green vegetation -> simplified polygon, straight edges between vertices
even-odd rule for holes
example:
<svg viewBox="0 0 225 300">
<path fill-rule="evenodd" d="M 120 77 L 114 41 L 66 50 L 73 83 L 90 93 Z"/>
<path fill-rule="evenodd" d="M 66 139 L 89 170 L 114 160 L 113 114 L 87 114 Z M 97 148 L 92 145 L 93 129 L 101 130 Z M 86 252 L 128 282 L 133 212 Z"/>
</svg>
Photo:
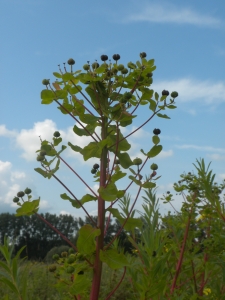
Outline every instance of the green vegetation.
<svg viewBox="0 0 225 300">
<path fill-rule="evenodd" d="M 100 184 L 97 192 L 63 159 L 62 152 L 68 147 L 64 144 L 59 148 L 62 138 L 58 131 L 53 134 L 52 141 L 40 140 L 40 147 L 37 151 L 37 161 L 41 166 L 34 170 L 47 179 L 53 178 L 64 187 L 66 192 L 60 195 L 63 201 L 68 200 L 74 209 L 83 209 L 88 220 L 78 229 L 77 237 L 73 240 L 38 213 L 40 198 L 32 200 L 31 190 L 27 188 L 23 191 L 19 191 L 13 200 L 19 207 L 15 216 L 38 217 L 69 245 L 69 250 L 53 254 L 54 263 L 48 266 L 50 279 L 56 279 L 54 287 L 60 295 L 61 299 L 93 300 L 102 299 L 115 299 L 166 300 L 181 299 L 185 300 L 204 299 L 225 299 L 225 239 L 223 234 L 225 217 L 224 203 L 221 194 L 225 184 L 215 184 L 215 176 L 202 159 L 195 164 L 197 174 L 190 173 L 181 175 L 181 180 L 174 184 L 174 191 L 180 195 L 182 203 L 181 210 L 162 217 L 159 212 L 159 201 L 155 192 L 158 171 L 161 167 L 154 163 L 154 159 L 163 149 L 159 137 L 161 130 L 157 128 L 153 129 L 152 146 L 149 151 L 141 149 L 144 159 L 137 157 L 132 161 L 129 152 L 131 146 L 127 139 L 146 124 L 155 116 L 166 119 L 171 119 L 163 112 L 167 109 L 173 109 L 178 92 L 162 91 L 161 96 L 150 88 L 153 80 L 154 59 L 146 60 L 147 54 L 142 51 L 139 62 L 128 62 L 127 67 L 118 63 L 120 55 L 114 54 L 112 63 L 105 54 L 101 56 L 101 66 L 97 61 L 83 66 L 84 72 L 80 70 L 73 71 L 74 59 L 68 59 L 69 71 L 64 64 L 63 71 L 59 65 L 59 72 L 52 73 L 57 79 L 52 84 L 48 78 L 43 80 L 45 88 L 41 93 L 42 104 L 56 103 L 63 115 L 70 116 L 76 123 L 72 131 L 79 136 L 89 136 L 91 142 L 82 148 L 69 142 L 68 146 L 74 151 L 80 153 L 84 161 L 94 157 L 96 162 L 90 171 L 94 181 Z M 65 164 L 90 191 L 80 199 L 61 180 L 56 174 L 61 163 Z M 130 126 L 139 107 L 148 105 L 151 114 L 142 125 L 126 136 L 122 135 L 122 128 Z M 85 203 L 95 201 L 98 209 L 97 218 L 92 217 L 85 208 Z M 119 225 L 115 233 L 107 235 L 112 216 Z M 140 198 L 141 190 L 145 193 L 142 206 L 143 212 L 135 211 L 135 204 Z M 173 195 L 169 190 L 161 200 L 173 207 Z M 117 183 L 125 178 L 131 182 L 124 189 L 118 190 Z M 132 201 L 129 195 L 129 188 L 133 183 L 137 192 Z M 15 281 L 16 292 L 19 299 L 26 299 L 27 295 L 20 297 L 19 283 Z M 143 168 L 151 160 L 149 166 L 150 174 L 144 177 Z M 129 251 L 125 251 L 125 244 L 129 242 Z M 126 240 L 120 238 L 122 234 L 126 234 Z"/>
</svg>

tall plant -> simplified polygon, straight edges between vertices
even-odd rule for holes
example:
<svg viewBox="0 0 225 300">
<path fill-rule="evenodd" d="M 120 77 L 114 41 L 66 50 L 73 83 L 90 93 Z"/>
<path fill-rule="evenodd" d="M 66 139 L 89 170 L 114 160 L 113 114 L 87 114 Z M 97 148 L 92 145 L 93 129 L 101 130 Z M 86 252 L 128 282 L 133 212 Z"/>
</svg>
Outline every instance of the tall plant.
<svg viewBox="0 0 225 300">
<path fill-rule="evenodd" d="M 137 227 L 141 227 L 141 220 L 134 217 L 134 207 L 142 189 L 151 189 L 155 187 L 157 165 L 152 163 L 150 167 L 150 174 L 143 180 L 142 170 L 148 161 L 158 155 L 162 150 L 159 137 L 160 129 L 153 129 L 152 146 L 150 150 L 140 149 L 146 160 L 139 158 L 132 160 L 129 154 L 131 146 L 127 139 L 149 122 L 155 115 L 161 118 L 170 119 L 167 115 L 160 111 L 177 108 L 174 104 L 178 93 L 173 91 L 170 95 L 167 90 L 163 90 L 161 96 L 150 88 L 152 81 L 153 72 L 156 68 L 153 59 L 146 60 L 146 52 L 141 52 L 140 60 L 135 63 L 129 62 L 126 67 L 119 63 L 120 54 L 113 54 L 113 61 L 109 60 L 107 55 L 101 55 L 101 66 L 96 60 L 92 65 L 88 62 L 83 67 L 85 72 L 72 70 L 75 63 L 73 59 L 68 59 L 69 71 L 65 63 L 62 69 L 59 65 L 59 72 L 53 72 L 56 80 L 51 83 L 49 79 L 44 79 L 43 83 L 46 87 L 41 93 L 42 104 L 56 103 L 60 111 L 65 115 L 69 115 L 76 123 L 73 128 L 74 134 L 81 136 L 90 137 L 90 142 L 83 148 L 70 142 L 67 145 L 74 151 L 80 153 L 85 161 L 91 158 L 97 158 L 91 172 L 95 181 L 99 182 L 99 188 L 96 193 L 87 182 L 66 161 L 62 156 L 62 152 L 67 148 L 63 145 L 57 149 L 62 140 L 59 131 L 55 132 L 52 141 L 42 140 L 37 158 L 41 165 L 36 171 L 46 178 L 54 178 L 65 188 L 66 192 L 60 195 L 62 199 L 70 201 L 74 208 L 83 210 L 90 220 L 92 225 L 85 225 L 80 229 L 77 244 L 73 245 L 66 237 L 44 219 L 43 220 L 64 238 L 79 254 L 79 261 L 75 255 L 73 267 L 71 258 L 66 268 L 67 272 L 73 274 L 69 287 L 70 294 L 80 299 L 89 293 L 92 300 L 98 299 L 100 289 L 102 269 L 102 262 L 106 263 L 111 269 L 123 268 L 125 273 L 129 263 L 125 255 L 117 250 L 114 243 L 123 229 L 132 231 Z M 61 162 L 65 164 L 89 190 L 80 200 L 56 174 Z M 40 199 L 31 200 L 30 189 L 18 193 L 14 200 L 21 207 L 17 209 L 17 216 L 36 214 L 39 218 L 43 218 L 37 213 Z M 122 135 L 122 129 L 132 124 L 136 112 L 139 106 L 149 106 L 151 113 L 141 125 L 126 136 Z M 132 204 L 126 206 L 125 214 L 120 212 L 115 206 L 120 198 L 121 200 L 132 184 L 137 184 L 137 193 Z M 121 227 L 113 239 L 105 246 L 104 239 L 110 219 L 112 216 L 120 221 Z M 97 223 L 85 208 L 85 204 L 91 201 L 97 201 Z M 118 189 L 116 183 L 127 175 L 128 169 L 130 183 L 122 190 Z M 27 201 L 23 198 L 25 194 L 29 195 Z M 113 291 L 107 296 L 107 300 L 111 297 Z M 100 134 L 97 133 L 100 127 Z M 132 167 L 136 165 L 136 170 Z"/>
</svg>

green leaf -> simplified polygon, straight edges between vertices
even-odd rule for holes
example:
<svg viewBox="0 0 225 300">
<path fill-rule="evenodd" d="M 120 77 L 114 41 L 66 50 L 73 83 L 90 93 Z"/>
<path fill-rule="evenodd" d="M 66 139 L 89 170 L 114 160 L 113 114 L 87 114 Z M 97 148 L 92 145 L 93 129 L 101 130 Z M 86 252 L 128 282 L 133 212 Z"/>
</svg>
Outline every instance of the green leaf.
<svg viewBox="0 0 225 300">
<path fill-rule="evenodd" d="M 58 146 L 58 144 L 62 142 L 62 138 L 61 137 L 57 138 L 53 137 L 54 145 L 54 146 Z"/>
<path fill-rule="evenodd" d="M 128 154 L 129 153 L 117 153 L 117 155 L 119 159 L 121 166 L 126 169 L 130 167 L 132 164 L 133 166 L 133 163 Z"/>
<path fill-rule="evenodd" d="M 126 266 L 129 266 L 129 263 L 126 257 L 123 253 L 118 253 L 116 249 L 111 249 L 104 251 L 100 250 L 100 257 L 101 261 L 106 263 L 111 269 L 118 269 L 122 268 Z"/>
<path fill-rule="evenodd" d="M 40 168 L 35 168 L 34 170 L 40 174 L 44 177 L 46 177 L 44 178 L 48 177 L 48 172 L 47 172 Z"/>
<path fill-rule="evenodd" d="M 46 90 L 42 90 L 41 93 L 42 104 L 49 104 L 53 102 L 53 101 L 56 97 L 53 91 L 45 89 Z"/>
<path fill-rule="evenodd" d="M 86 128 L 85 126 L 86 130 L 82 128 L 80 128 L 75 125 L 73 128 L 74 133 L 78 135 L 79 136 L 89 136 L 89 135 L 94 133 L 96 126 L 96 124 L 89 124 L 91 125 L 87 125 Z"/>
<path fill-rule="evenodd" d="M 146 89 L 146 91 L 144 91 L 141 97 L 141 100 L 149 100 L 149 102 L 152 97 L 154 92 L 153 90 Z"/>
<path fill-rule="evenodd" d="M 95 200 L 97 200 L 97 197 L 94 196 L 89 194 L 84 195 L 78 203 L 78 201 L 74 199 L 69 197 L 66 193 L 62 194 L 59 196 L 64 200 L 69 200 L 71 202 L 72 206 L 77 208 L 78 210 L 81 206 L 81 204 L 83 205 L 84 203 L 89 202 Z"/>
<path fill-rule="evenodd" d="M 124 190 L 118 190 L 117 195 L 116 199 L 117 197 L 118 199 L 123 197 L 124 196 L 126 191 Z"/>
<path fill-rule="evenodd" d="M 75 295 L 81 295 L 86 291 L 90 289 L 91 283 L 91 282 L 88 276 L 85 275 L 75 274 L 73 279 L 73 283 L 69 288 L 69 293 L 75 297 Z"/>
<path fill-rule="evenodd" d="M 144 182 L 146 183 L 142 184 L 142 187 L 145 188 L 151 188 L 149 189 L 155 188 L 156 184 L 151 182 Z"/>
<path fill-rule="evenodd" d="M 39 197 L 39 199 L 31 201 L 24 202 L 21 207 L 16 210 L 16 216 L 28 215 L 26 216 L 28 216 L 33 214 L 37 212 L 38 210 L 40 199 Z"/>
<path fill-rule="evenodd" d="M 57 72 L 53 72 L 53 75 L 58 78 L 62 78 L 62 75 L 61 74 Z"/>
<path fill-rule="evenodd" d="M 143 151 L 145 150 L 141 149 L 139 150 L 146 156 L 148 155 Z"/>
<path fill-rule="evenodd" d="M 55 93 L 57 99 L 63 99 L 67 97 L 68 93 L 66 90 L 56 90 Z"/>
<path fill-rule="evenodd" d="M 134 176 L 130 175 L 129 178 L 130 179 L 136 183 L 136 184 L 140 186 L 141 185 L 141 181 L 136 179 Z"/>
<path fill-rule="evenodd" d="M 78 234 L 79 234 L 77 242 L 77 246 L 79 253 L 86 255 L 92 254 L 95 250 L 96 247 L 95 238 L 100 235 L 100 229 L 93 228 L 91 225 L 87 224 L 86 224 L 79 230 Z"/>
<path fill-rule="evenodd" d="M 104 72 L 106 68 L 106 66 L 107 65 L 103 64 L 95 70 L 95 73 L 99 74 Z"/>
<path fill-rule="evenodd" d="M 68 92 L 73 95 L 77 94 L 78 93 L 82 90 L 82 87 L 79 85 L 78 85 L 71 87 L 71 85 L 68 89 Z"/>
<path fill-rule="evenodd" d="M 74 82 L 75 79 L 72 73 L 66 73 L 62 75 L 62 76 L 63 81 L 68 81 L 73 80 Z"/>
<path fill-rule="evenodd" d="M 160 138 L 156 135 L 155 134 L 152 138 L 153 143 L 156 145 L 160 142 Z"/>
<path fill-rule="evenodd" d="M 113 182 L 115 182 L 122 178 L 126 176 L 127 173 L 123 173 L 122 171 L 118 171 L 116 172 L 111 176 L 110 180 Z"/>
<path fill-rule="evenodd" d="M 127 220 L 124 218 L 123 218 L 118 210 L 119 209 L 113 208 L 108 208 L 107 211 L 111 212 L 114 218 L 118 219 L 118 220 L 122 226 L 126 220 L 126 222 L 124 226 L 124 229 L 128 231 L 132 231 L 136 228 L 141 228 L 142 226 L 142 222 L 140 218 L 133 218 L 129 217 Z"/>
<path fill-rule="evenodd" d="M 117 189 L 116 184 L 115 186 L 114 182 L 110 182 L 106 187 L 101 186 L 98 190 L 99 193 L 102 198 L 106 201 L 110 201 L 110 202 L 115 200 L 117 197 L 118 190 Z"/>
<path fill-rule="evenodd" d="M 128 169 L 136 176 L 136 172 L 131 168 Z"/>
<path fill-rule="evenodd" d="M 82 154 L 82 150 L 84 150 L 82 148 L 76 145 L 74 145 L 69 142 L 68 143 L 68 144 L 71 148 L 73 151 L 78 152 Z"/>
<path fill-rule="evenodd" d="M 155 94 L 155 98 L 157 102 L 159 98 L 159 95 L 156 91 Z"/>
<path fill-rule="evenodd" d="M 119 132 L 119 137 L 118 137 L 115 135 L 109 135 L 107 138 L 107 143 L 108 147 L 112 146 L 112 145 L 116 144 L 117 141 L 121 141 L 118 143 L 118 147 L 117 150 L 120 151 L 128 151 L 131 147 L 131 146 L 127 141 L 126 139 L 123 139 L 123 135 L 120 133 Z M 116 149 L 116 145 L 113 147 L 115 152 Z"/>
<path fill-rule="evenodd" d="M 150 107 L 149 105 L 150 111 L 151 109 L 154 113 L 156 109 L 156 105 L 157 105 L 155 101 L 152 99 L 150 99 L 149 101 L 150 103 Z"/>
<path fill-rule="evenodd" d="M 157 116 L 163 118 L 169 119 L 171 118 L 166 115 L 167 114 L 162 114 L 158 113 Z"/>
<path fill-rule="evenodd" d="M 167 108 L 172 109 L 178 108 L 177 107 L 173 105 L 169 105 L 168 107 L 167 105 Z"/>
<path fill-rule="evenodd" d="M 103 140 L 99 142 L 91 142 L 86 146 L 83 149 L 81 153 L 83 154 L 83 157 L 85 161 L 93 157 L 99 158 L 101 157 L 102 149 L 106 146 L 107 142 L 107 140 Z"/>
<path fill-rule="evenodd" d="M 1 277 L 1 282 L 8 286 L 20 299 L 20 294 L 15 285 L 7 278 L 3 277 L 2 279 Z"/>
<path fill-rule="evenodd" d="M 100 118 L 89 114 L 82 114 L 84 115 L 80 115 L 80 119 L 83 123 L 88 124 L 95 124 L 99 119 Z"/>
<path fill-rule="evenodd" d="M 163 146 L 162 148 L 162 145 L 156 145 L 154 146 L 153 146 L 151 150 L 147 153 L 147 156 L 150 158 L 157 156 L 162 150 Z"/>
</svg>

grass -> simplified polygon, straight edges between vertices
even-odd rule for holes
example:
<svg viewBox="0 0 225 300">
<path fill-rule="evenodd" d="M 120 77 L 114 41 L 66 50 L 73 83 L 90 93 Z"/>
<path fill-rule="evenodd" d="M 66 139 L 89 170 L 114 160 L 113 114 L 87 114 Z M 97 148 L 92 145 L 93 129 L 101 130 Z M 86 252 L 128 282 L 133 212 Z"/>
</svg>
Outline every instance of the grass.
<svg viewBox="0 0 225 300">
<path fill-rule="evenodd" d="M 48 267 L 50 265 L 40 262 L 35 262 L 27 261 L 22 264 L 23 271 L 22 271 L 27 279 L 28 300 L 67 300 L 74 299 L 69 296 L 64 292 L 60 292 L 56 289 L 55 284 L 57 281 L 53 273 L 49 272 Z M 105 265 L 103 265 L 103 269 L 101 290 L 99 300 L 106 299 L 107 295 L 114 289 L 120 280 L 123 274 L 123 270 L 112 270 Z M 128 299 L 130 300 L 135 299 L 130 283 L 126 275 L 119 288 L 116 291 L 110 299 L 113 300 Z M 11 290 L 1 283 L 1 275 L 0 277 L 0 290 L 1 300 L 6 299 L 12 300 L 16 300 L 15 296 Z M 7 296 L 8 294 L 8 298 L 4 298 Z"/>
</svg>

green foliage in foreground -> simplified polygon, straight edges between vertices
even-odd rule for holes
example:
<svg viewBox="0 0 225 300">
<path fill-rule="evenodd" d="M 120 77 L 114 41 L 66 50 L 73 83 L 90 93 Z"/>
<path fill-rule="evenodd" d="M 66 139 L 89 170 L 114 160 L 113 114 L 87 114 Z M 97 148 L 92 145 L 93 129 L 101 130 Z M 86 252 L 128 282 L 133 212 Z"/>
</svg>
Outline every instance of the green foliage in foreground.
<svg viewBox="0 0 225 300">
<path fill-rule="evenodd" d="M 225 237 L 223 233 L 225 229 L 225 219 L 224 200 L 221 196 L 225 183 L 219 184 L 215 183 L 215 176 L 209 168 L 205 166 L 204 160 L 199 160 L 196 165 L 197 175 L 190 173 L 181 175 L 181 180 L 174 184 L 174 190 L 183 197 L 181 210 L 172 215 L 170 211 L 166 216 L 159 215 L 159 200 L 154 192 L 149 189 L 144 197 L 143 212 L 139 212 L 141 216 L 141 226 L 127 233 L 128 237 L 134 248 L 133 255 L 126 254 L 125 268 L 119 265 L 120 259 L 112 261 L 110 255 L 103 257 L 105 261 L 99 299 L 141 299 L 146 300 L 187 299 L 225 299 Z M 79 299 L 89 299 L 89 291 L 82 291 L 82 287 L 92 280 L 85 259 L 89 257 L 89 249 L 86 256 L 76 253 L 71 249 L 55 256 L 55 263 L 51 265 L 27 263 L 26 272 L 21 272 L 26 265 L 18 266 L 18 254 L 14 259 L 10 255 L 12 249 L 5 239 L 5 245 L 0 248 L 7 263 L 1 262 L 1 272 L 0 282 L 8 286 L 4 293 L 8 295 L 17 295 L 17 299 L 32 299 L 33 295 L 37 295 L 35 299 L 73 299 L 74 290 L 83 296 Z M 173 194 L 167 191 L 162 200 L 172 205 Z M 29 269 L 26 289 L 20 282 L 21 274 L 27 274 Z M 126 212 L 127 198 L 124 198 L 120 205 L 124 215 Z M 121 285 L 110 298 L 110 292 L 116 288 L 116 287 L 123 278 Z M 119 247 L 115 242 L 114 245 L 108 253 L 113 252 L 114 247 Z M 123 253 L 123 249 L 119 248 L 119 253 Z M 6 281 L 7 275 L 11 283 Z M 20 296 L 23 290 L 24 296 Z"/>
</svg>

